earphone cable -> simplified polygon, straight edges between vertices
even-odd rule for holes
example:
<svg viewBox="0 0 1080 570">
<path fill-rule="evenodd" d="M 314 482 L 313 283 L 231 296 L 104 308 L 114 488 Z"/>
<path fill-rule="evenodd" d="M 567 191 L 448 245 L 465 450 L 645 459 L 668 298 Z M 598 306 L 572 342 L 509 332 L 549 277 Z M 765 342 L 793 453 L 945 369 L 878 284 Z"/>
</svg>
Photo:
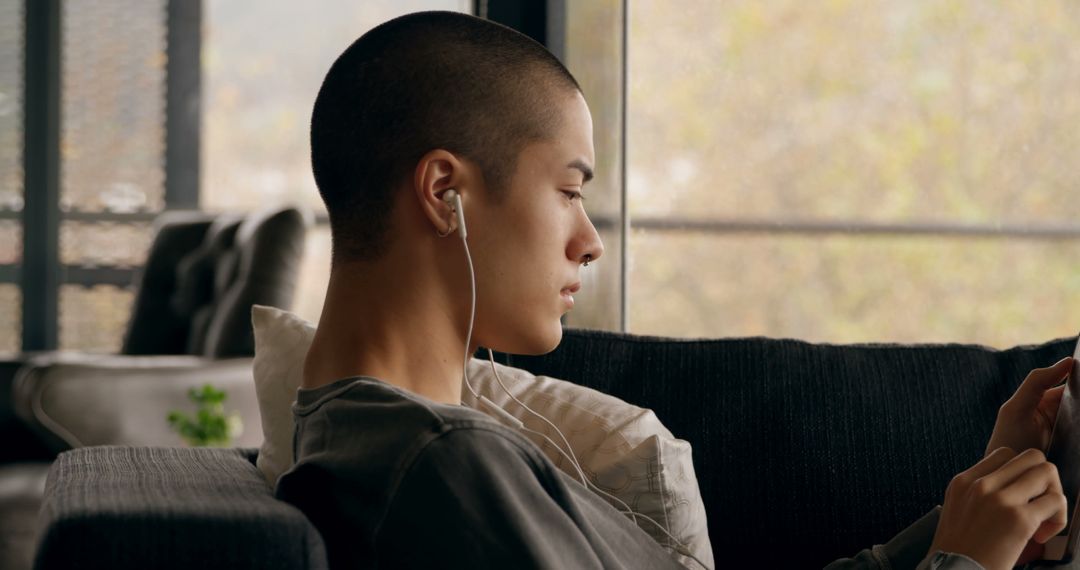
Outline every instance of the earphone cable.
<svg viewBox="0 0 1080 570">
<path fill-rule="evenodd" d="M 711 570 L 708 566 L 690 552 L 688 546 L 673 535 L 661 524 L 654 519 L 644 514 L 635 512 L 622 500 L 604 491 L 592 483 L 586 483 L 590 486 L 597 492 L 621 504 L 627 510 L 618 512 L 629 516 L 637 525 L 637 516 L 648 521 L 673 540 L 677 547 L 672 547 L 678 552 L 691 558 L 707 570 Z M 561 449 L 545 434 L 523 427 L 522 429 L 545 439 L 558 451 L 569 460 L 571 458 Z"/>
<path fill-rule="evenodd" d="M 467 242 L 467 238 L 463 236 L 461 240 L 463 244 L 469 269 L 471 298 L 470 305 L 470 313 L 468 330 L 465 343 L 465 352 L 463 362 L 463 377 L 466 387 L 478 402 L 480 397 L 469 381 L 467 369 L 471 357 L 469 350 L 474 322 L 476 303 L 476 285 L 474 269 L 470 251 Z"/>
<path fill-rule="evenodd" d="M 551 422 L 547 418 L 531 409 L 519 400 L 508 390 L 494 366 L 493 354 L 490 348 L 487 349 L 492 369 L 502 389 L 517 403 L 525 409 L 551 426 L 560 436 L 567 448 L 569 455 L 565 452 L 553 441 L 545 435 L 523 427 L 521 428 L 546 438 L 564 457 L 570 460 L 581 478 L 587 489 L 590 484 L 597 491 L 617 501 L 626 508 L 626 512 L 618 511 L 622 514 L 629 514 L 636 524 L 635 516 L 639 516 L 653 523 L 665 534 L 674 540 L 682 550 L 676 549 L 680 553 L 690 557 L 707 569 L 709 568 L 690 552 L 686 546 L 663 527 L 660 523 L 645 515 L 635 512 L 624 502 L 589 483 L 565 435 Z M 471 298 L 469 324 L 465 344 L 465 351 L 463 361 L 463 377 L 465 385 L 478 403 L 481 398 L 469 381 L 467 368 L 471 358 L 469 351 L 474 324 L 476 304 L 476 285 L 475 274 L 470 252 L 464 231 L 460 231 L 469 269 Z"/>
<path fill-rule="evenodd" d="M 492 370 L 500 386 L 507 395 L 516 403 L 520 406 L 548 424 L 560 435 L 570 455 L 568 458 L 572 457 L 572 463 L 580 475 L 583 484 L 587 485 L 587 480 L 574 453 L 572 448 L 563 434 L 555 425 L 542 415 L 536 412 L 515 397 L 508 389 L 503 382 L 495 366 L 491 349 L 487 348 Z M 552 443 L 558 450 L 558 446 Z"/>
</svg>

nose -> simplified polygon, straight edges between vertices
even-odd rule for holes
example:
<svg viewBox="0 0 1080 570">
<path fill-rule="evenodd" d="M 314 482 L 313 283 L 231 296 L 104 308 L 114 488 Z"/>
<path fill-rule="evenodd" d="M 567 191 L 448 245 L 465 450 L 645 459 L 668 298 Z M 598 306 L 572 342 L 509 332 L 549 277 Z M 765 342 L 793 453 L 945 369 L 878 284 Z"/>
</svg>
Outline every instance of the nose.
<svg viewBox="0 0 1080 570">
<path fill-rule="evenodd" d="M 571 246 L 573 249 L 569 253 L 569 258 L 575 260 L 581 263 L 590 263 L 596 260 L 603 255 L 604 247 L 598 232 L 588 216 L 583 211 L 582 220 Z"/>
</svg>

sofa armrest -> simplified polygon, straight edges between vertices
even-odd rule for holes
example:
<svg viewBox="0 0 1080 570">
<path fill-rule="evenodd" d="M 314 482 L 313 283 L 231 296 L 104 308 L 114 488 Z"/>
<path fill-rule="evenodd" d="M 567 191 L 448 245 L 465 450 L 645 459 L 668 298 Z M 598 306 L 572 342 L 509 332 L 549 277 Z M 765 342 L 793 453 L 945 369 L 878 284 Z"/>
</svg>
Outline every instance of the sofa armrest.
<svg viewBox="0 0 1080 570">
<path fill-rule="evenodd" d="M 12 397 L 16 413 L 57 451 L 90 445 L 182 445 L 182 440 L 169 426 L 166 418 L 170 410 L 195 411 L 195 405 L 187 396 L 188 389 L 209 383 L 226 392 L 225 411 L 239 411 L 243 424 L 243 433 L 232 443 L 237 446 L 258 447 L 262 442 L 262 429 L 252 373 L 252 357 L 213 359 L 193 356 L 124 356 L 58 352 L 39 355 L 30 359 L 15 375 Z"/>
<path fill-rule="evenodd" d="M 183 569 L 210 567 L 240 569 L 296 569 L 326 567 L 324 541 L 299 509 L 275 498 L 260 473 L 240 449 L 105 446 L 76 449 L 60 454 L 49 471 L 39 522 L 34 568 L 128 568 Z"/>
</svg>

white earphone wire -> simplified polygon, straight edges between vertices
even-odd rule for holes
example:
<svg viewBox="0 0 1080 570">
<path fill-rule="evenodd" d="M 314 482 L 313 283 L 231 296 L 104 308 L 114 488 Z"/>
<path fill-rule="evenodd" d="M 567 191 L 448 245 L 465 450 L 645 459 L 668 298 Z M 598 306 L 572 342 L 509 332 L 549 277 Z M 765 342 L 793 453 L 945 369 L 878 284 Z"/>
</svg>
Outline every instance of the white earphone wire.
<svg viewBox="0 0 1080 570">
<path fill-rule="evenodd" d="M 665 529 L 663 525 L 647 515 L 633 511 L 627 504 L 617 497 L 606 492 L 590 482 L 586 484 L 597 492 L 622 505 L 625 509 L 618 512 L 627 515 L 637 524 L 637 517 L 641 517 L 654 525 L 662 532 L 673 540 L 676 546 L 669 546 L 678 552 L 687 556 L 694 560 L 704 568 L 711 570 L 708 566 L 690 552 L 688 546 Z M 532 433 L 545 439 L 560 453 L 569 460 L 570 458 L 565 452 L 556 445 L 554 441 L 544 434 L 528 428 L 523 427 L 520 429 Z"/>
<path fill-rule="evenodd" d="M 634 512 L 626 503 L 589 482 L 564 434 L 544 416 L 534 411 L 519 400 L 507 389 L 495 367 L 492 350 L 487 348 L 491 368 L 500 386 L 520 406 L 545 422 L 557 432 L 565 444 L 569 455 L 545 434 L 526 428 L 522 424 L 522 429 L 538 435 L 548 440 L 556 450 L 569 460 L 581 478 L 586 488 L 590 486 L 598 492 L 620 503 L 627 510 L 618 512 L 629 515 L 636 525 L 638 515 L 653 524 L 677 544 L 675 550 L 691 558 L 708 570 L 712 570 L 689 551 L 688 547 L 655 520 L 643 514 Z M 458 215 L 459 223 L 458 233 L 461 237 L 469 269 L 471 298 L 469 324 L 465 344 L 465 352 L 463 362 L 463 374 L 464 384 L 478 402 L 483 399 L 470 384 L 467 370 L 471 357 L 469 350 L 474 323 L 476 304 L 476 285 L 475 274 L 464 226 L 464 219 L 459 195 L 455 192 L 448 197 L 453 201 L 454 212 Z"/>
<path fill-rule="evenodd" d="M 617 497 L 608 493 L 589 481 L 585 475 L 582 468 L 564 434 L 551 422 L 545 417 L 527 406 L 513 395 L 505 386 L 495 366 L 491 349 L 487 348 L 492 371 L 504 391 L 517 403 L 522 407 L 551 426 L 561 437 L 570 455 L 561 449 L 551 438 L 544 434 L 523 426 L 522 430 L 538 435 L 546 440 L 573 465 L 581 477 L 584 484 L 599 493 L 619 503 L 626 510 L 619 512 L 629 515 L 636 525 L 638 516 L 650 522 L 676 543 L 675 550 L 690 557 L 708 570 L 708 566 L 690 552 L 688 546 L 672 534 L 661 524 L 651 517 L 634 511 L 623 501 Z"/>
</svg>

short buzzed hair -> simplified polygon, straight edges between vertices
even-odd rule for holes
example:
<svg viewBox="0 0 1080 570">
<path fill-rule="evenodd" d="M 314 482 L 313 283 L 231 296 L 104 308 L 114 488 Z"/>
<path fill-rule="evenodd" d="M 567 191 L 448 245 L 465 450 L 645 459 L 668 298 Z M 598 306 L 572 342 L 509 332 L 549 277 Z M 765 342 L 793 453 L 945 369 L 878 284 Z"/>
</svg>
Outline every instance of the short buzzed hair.
<svg viewBox="0 0 1080 570">
<path fill-rule="evenodd" d="M 410 178 L 419 159 L 432 149 L 445 149 L 479 164 L 492 200 L 503 201 L 520 152 L 528 143 L 552 137 L 560 122 L 551 94 L 580 87 L 565 66 L 541 44 L 509 28 L 477 17 L 451 12 L 419 12 L 390 20 L 363 34 L 338 57 L 326 75 L 314 105 L 311 127 L 311 156 L 315 180 L 329 214 L 334 262 L 378 259 L 389 247 L 389 214 L 394 202 L 393 191 Z"/>
</svg>

